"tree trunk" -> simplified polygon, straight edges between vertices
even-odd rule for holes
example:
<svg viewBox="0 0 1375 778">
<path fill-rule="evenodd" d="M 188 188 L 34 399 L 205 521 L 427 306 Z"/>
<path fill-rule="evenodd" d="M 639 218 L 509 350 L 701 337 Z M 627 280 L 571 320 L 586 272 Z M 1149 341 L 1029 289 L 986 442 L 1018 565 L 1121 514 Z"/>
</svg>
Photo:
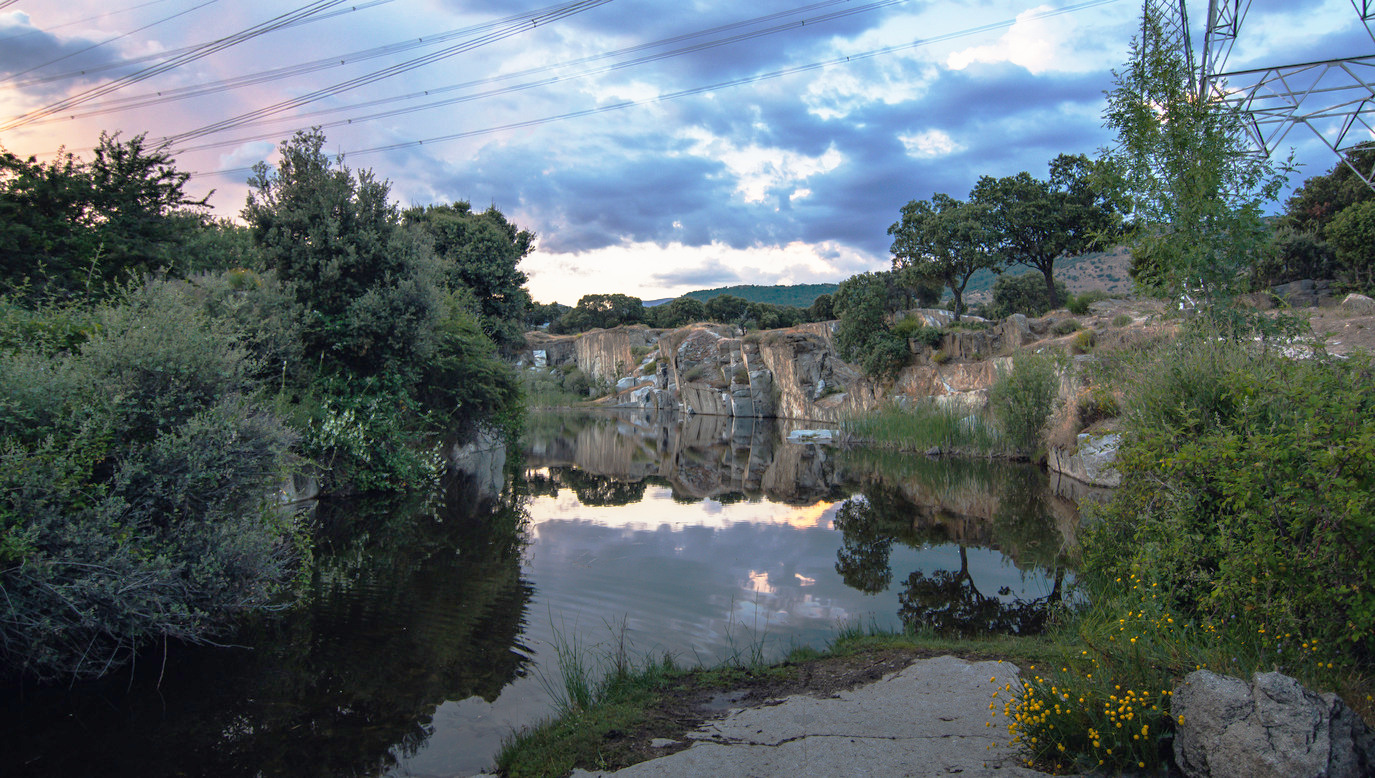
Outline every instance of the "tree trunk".
<svg viewBox="0 0 1375 778">
<path fill-rule="evenodd" d="M 1047 286 L 1048 298 L 1051 310 L 1058 308 L 1061 302 L 1057 299 L 1057 293 L 1053 276 L 1053 264 L 1048 264 L 1041 268 Z"/>
</svg>

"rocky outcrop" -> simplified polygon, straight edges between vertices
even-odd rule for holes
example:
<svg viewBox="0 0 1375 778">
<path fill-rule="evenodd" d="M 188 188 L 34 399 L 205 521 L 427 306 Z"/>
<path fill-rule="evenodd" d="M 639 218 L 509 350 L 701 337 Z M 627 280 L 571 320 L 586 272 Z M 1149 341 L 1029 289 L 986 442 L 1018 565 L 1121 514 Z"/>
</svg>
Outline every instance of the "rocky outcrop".
<svg viewBox="0 0 1375 778">
<path fill-rule="evenodd" d="M 1178 767 L 1189 778 L 1353 778 L 1375 774 L 1375 738 L 1359 717 L 1334 694 L 1318 694 L 1301 686 L 1295 679 L 1275 672 L 1254 675 L 1249 684 L 1241 679 L 1201 670 L 1189 674 L 1173 691 L 1171 712 L 1178 720 L 1173 749 Z"/>
<path fill-rule="evenodd" d="M 1356 293 L 1350 293 L 1342 301 L 1340 306 L 1342 310 L 1354 315 L 1361 316 L 1375 315 L 1375 299 Z"/>
<path fill-rule="evenodd" d="M 483 498 L 493 498 L 499 495 L 504 485 L 504 472 L 507 454 L 505 439 L 498 430 L 480 426 L 465 442 L 451 442 L 448 449 L 448 465 L 451 471 L 465 474 L 473 480 L 476 495 Z"/>
<path fill-rule="evenodd" d="M 1325 280 L 1303 279 L 1272 287 L 1271 291 L 1275 297 L 1289 306 L 1293 308 L 1318 306 L 1331 297 L 1331 281 Z"/>
<path fill-rule="evenodd" d="M 1077 444 L 1074 450 L 1053 446 L 1047 451 L 1047 465 L 1049 469 L 1089 485 L 1103 487 L 1118 487 L 1121 482 L 1121 475 L 1114 467 L 1121 438 L 1119 433 L 1112 432 L 1104 434 L 1081 433 L 1077 435 Z"/>
</svg>

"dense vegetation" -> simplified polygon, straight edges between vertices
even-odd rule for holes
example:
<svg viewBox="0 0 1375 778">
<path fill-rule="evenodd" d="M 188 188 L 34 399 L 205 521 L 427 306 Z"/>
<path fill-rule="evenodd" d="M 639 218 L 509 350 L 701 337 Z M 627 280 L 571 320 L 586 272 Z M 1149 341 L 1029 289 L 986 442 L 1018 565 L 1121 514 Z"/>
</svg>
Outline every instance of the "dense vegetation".
<svg viewBox="0 0 1375 778">
<path fill-rule="evenodd" d="M 834 293 L 837 285 L 832 283 L 821 284 L 801 284 L 768 286 L 752 285 L 736 285 L 689 292 L 682 296 L 706 302 L 720 295 L 730 295 L 751 302 L 765 303 L 778 306 L 801 308 L 806 308 L 812 304 L 817 297 Z"/>
<path fill-rule="evenodd" d="M 206 216 L 164 150 L 104 135 L 91 163 L 67 155 L 50 164 L 0 156 L 0 251 L 4 276 L 0 299 L 0 586 L 0 656 L 11 673 L 43 679 L 102 675 L 151 639 L 206 640 L 235 614 L 274 603 L 311 559 L 306 526 L 274 504 L 283 476 L 308 468 L 330 492 L 398 491 L 435 481 L 444 468 L 439 445 L 480 425 L 515 431 L 521 418 L 518 384 L 497 351 L 514 346 L 528 299 L 516 264 L 529 250 L 531 237 L 493 209 L 476 214 L 464 203 L 399 212 L 385 183 L 325 156 L 323 135 L 309 131 L 282 143 L 278 168 L 256 167 L 242 227 Z"/>
</svg>

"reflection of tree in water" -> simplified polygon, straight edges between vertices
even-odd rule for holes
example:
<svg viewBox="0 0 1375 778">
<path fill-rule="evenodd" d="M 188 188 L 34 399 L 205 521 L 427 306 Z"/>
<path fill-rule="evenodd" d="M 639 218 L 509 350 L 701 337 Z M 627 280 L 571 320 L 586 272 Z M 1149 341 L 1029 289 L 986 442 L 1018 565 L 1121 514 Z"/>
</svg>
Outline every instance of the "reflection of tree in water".
<svg viewBox="0 0 1375 778">
<path fill-rule="evenodd" d="M 958 571 L 938 570 L 927 576 L 921 571 L 914 571 L 908 577 L 906 589 L 899 593 L 900 608 L 899 615 L 905 625 L 932 629 L 939 634 L 969 636 L 987 633 L 1031 634 L 1043 630 L 1050 605 L 1059 601 L 1064 568 L 1055 568 L 1053 590 L 1043 598 L 1003 600 L 1012 593 L 1005 587 L 994 596 L 988 596 L 979 591 L 970 575 L 966 546 L 959 545 L 961 566 Z"/>
<path fill-rule="evenodd" d="M 88 775 L 93 764 L 101 764 L 101 775 L 169 774 L 335 776 L 376 775 L 425 743 L 430 733 L 429 717 L 440 702 L 477 696 L 492 701 L 511 680 L 523 674 L 529 653 L 518 642 L 532 590 L 519 574 L 526 519 L 523 502 L 511 489 L 476 512 L 466 509 L 468 490 L 454 485 L 435 516 L 422 504 L 359 504 L 322 508 L 319 520 L 317 563 L 307 602 L 278 618 L 263 619 L 242 629 L 233 642 L 252 648 L 214 649 L 171 646 L 164 670 L 161 656 L 143 659 L 130 676 L 82 689 L 80 694 L 31 695 L 20 716 L 6 710 L 0 723 L 8 732 L 0 759 L 41 775 Z"/>
<path fill-rule="evenodd" d="M 619 480 L 611 476 L 596 475 L 574 467 L 551 467 L 549 470 L 552 478 L 560 484 L 573 490 L 581 504 L 587 506 L 620 506 L 638 503 L 643 500 L 646 485 L 643 480 L 637 481 Z"/>
<path fill-rule="evenodd" d="M 1023 634 L 1043 629 L 1049 606 L 1060 600 L 1065 574 L 1062 544 L 1046 505 L 1044 476 L 1031 468 L 1013 468 L 946 460 L 894 461 L 895 469 L 877 457 L 860 468 L 853 459 L 847 464 L 869 476 L 861 494 L 849 499 L 837 510 L 834 527 L 842 533 L 842 547 L 838 550 L 836 569 L 847 585 L 869 594 L 885 591 L 892 582 L 891 551 L 895 542 L 917 549 L 925 545 L 955 544 L 959 550 L 960 570 L 913 571 L 899 595 L 901 619 L 910 626 L 928 627 L 945 634 L 974 635 L 991 631 Z M 1021 570 L 1044 570 L 1053 580 L 1052 592 L 1043 597 L 1027 600 L 1012 597 L 1008 588 L 987 595 L 978 589 L 969 570 L 968 548 L 982 546 L 1002 550 Z M 953 514 L 937 504 L 915 504 L 909 494 L 934 495 L 949 499 L 957 488 L 967 504 L 982 503 L 995 506 L 991 520 Z"/>
</svg>

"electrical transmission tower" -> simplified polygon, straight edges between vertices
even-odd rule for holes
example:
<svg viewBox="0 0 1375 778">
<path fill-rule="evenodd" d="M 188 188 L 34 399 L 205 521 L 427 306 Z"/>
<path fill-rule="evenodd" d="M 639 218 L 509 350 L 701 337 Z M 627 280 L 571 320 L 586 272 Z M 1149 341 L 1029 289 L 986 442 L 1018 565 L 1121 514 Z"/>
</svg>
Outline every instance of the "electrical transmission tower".
<svg viewBox="0 0 1375 778">
<path fill-rule="evenodd" d="M 1228 71 L 1226 64 L 1252 0 L 1209 0 L 1204 24 L 1202 45 L 1195 59 L 1185 0 L 1144 0 L 1161 21 L 1163 31 L 1186 56 L 1196 74 L 1196 95 L 1237 108 L 1245 119 L 1247 133 L 1259 152 L 1272 155 L 1294 126 L 1304 125 L 1374 190 L 1375 168 L 1358 168 L 1348 152 L 1375 138 L 1375 55 L 1351 56 L 1297 64 L 1281 64 L 1252 69 Z M 1364 26 L 1375 50 L 1375 0 L 1351 0 L 1353 10 Z"/>
</svg>

